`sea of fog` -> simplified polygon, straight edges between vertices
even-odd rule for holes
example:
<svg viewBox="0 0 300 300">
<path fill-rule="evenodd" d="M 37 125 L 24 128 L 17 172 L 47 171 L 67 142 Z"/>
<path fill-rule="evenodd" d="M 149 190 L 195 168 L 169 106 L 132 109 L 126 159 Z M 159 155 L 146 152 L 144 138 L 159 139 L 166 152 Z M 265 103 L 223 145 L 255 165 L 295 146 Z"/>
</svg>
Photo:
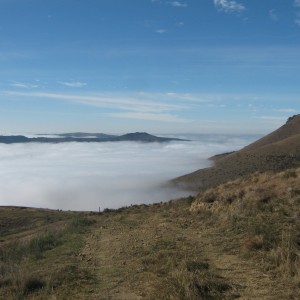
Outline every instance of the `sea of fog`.
<svg viewBox="0 0 300 300">
<path fill-rule="evenodd" d="M 110 142 L 100 143 L 72 143 L 50 144 L 33 143 L 27 144 L 0 144 L 0 206 L 6 206 L 10 205 L 69 210 L 97 211 L 106 208 L 117 208 L 134 204 L 147 204 L 168 200 L 192 194 L 188 191 L 182 191 L 167 187 L 165 183 L 172 178 L 203 168 L 210 166 L 211 162 L 207 158 L 213 155 L 239 149 L 255 140 L 257 136 L 184 135 L 179 137 L 191 139 L 193 141 L 175 141 L 167 143 Z"/>
</svg>

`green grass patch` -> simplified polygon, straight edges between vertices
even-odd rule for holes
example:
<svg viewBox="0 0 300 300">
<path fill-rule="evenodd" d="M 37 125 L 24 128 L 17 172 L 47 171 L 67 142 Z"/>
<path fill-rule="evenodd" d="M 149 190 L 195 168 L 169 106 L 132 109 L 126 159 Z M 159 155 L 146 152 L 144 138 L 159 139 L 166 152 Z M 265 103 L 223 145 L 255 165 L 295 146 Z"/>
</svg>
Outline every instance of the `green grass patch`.
<svg viewBox="0 0 300 300">
<path fill-rule="evenodd" d="M 43 299 L 42 295 L 46 294 L 58 285 L 59 282 L 69 284 L 79 282 L 88 282 L 91 278 L 91 274 L 82 270 L 78 270 L 70 262 L 74 261 L 74 254 L 78 252 L 83 243 L 83 235 L 88 231 L 88 227 L 96 222 L 85 214 L 75 213 L 70 213 L 64 223 L 58 219 L 56 223 L 47 225 L 52 216 L 46 215 L 44 221 L 47 226 L 43 226 L 40 231 L 37 226 L 37 230 L 33 232 L 30 225 L 29 217 L 27 217 L 26 224 L 28 224 L 28 237 L 23 233 L 24 238 L 17 240 L 11 237 L 7 242 L 0 245 L 0 299 L 24 299 L 28 297 L 35 297 L 32 295 L 39 295 L 39 299 Z M 63 269 L 56 272 L 58 263 Z M 54 212 L 56 217 L 59 216 L 59 212 Z M 68 266 L 64 267 L 65 263 Z"/>
</svg>

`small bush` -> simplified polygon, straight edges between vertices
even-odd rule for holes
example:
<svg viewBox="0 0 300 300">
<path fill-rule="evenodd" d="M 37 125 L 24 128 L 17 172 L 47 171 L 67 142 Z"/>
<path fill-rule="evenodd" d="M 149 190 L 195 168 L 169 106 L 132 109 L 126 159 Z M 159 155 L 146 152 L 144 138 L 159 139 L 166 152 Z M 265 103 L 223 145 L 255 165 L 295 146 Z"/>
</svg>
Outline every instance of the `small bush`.
<svg viewBox="0 0 300 300">
<path fill-rule="evenodd" d="M 265 245 L 264 244 L 264 240 L 262 236 L 254 236 L 252 237 L 247 239 L 241 246 L 242 251 L 246 251 L 245 252 L 249 251 L 253 251 L 263 249 Z"/>
<path fill-rule="evenodd" d="M 209 264 L 207 262 L 199 261 L 188 261 L 186 264 L 187 270 L 190 272 L 195 272 L 203 270 L 208 270 L 209 268 Z"/>
<path fill-rule="evenodd" d="M 276 265 L 281 271 L 281 272 L 290 276 L 296 276 L 299 272 L 299 267 L 300 263 L 299 256 L 299 252 L 298 237 L 294 235 L 294 231 L 291 227 L 282 229 L 281 240 L 277 247 L 273 249 L 271 255 Z"/>
<path fill-rule="evenodd" d="M 292 197 L 299 196 L 300 194 L 300 189 L 292 189 L 291 191 L 291 195 Z"/>
<path fill-rule="evenodd" d="M 0 248 L 0 262 L 6 263 L 9 262 L 19 263 L 22 259 L 26 253 L 25 250 L 25 246 L 19 243 L 15 242 L 10 244 L 5 247 Z"/>
<path fill-rule="evenodd" d="M 190 205 L 194 202 L 195 198 L 195 197 L 190 195 L 190 196 L 187 197 L 186 200 L 188 204 L 189 205 Z"/>
<path fill-rule="evenodd" d="M 283 177 L 286 178 L 297 178 L 298 176 L 295 170 L 288 170 L 284 173 Z"/>
<path fill-rule="evenodd" d="M 30 293 L 32 293 L 36 291 L 44 288 L 46 284 L 44 281 L 39 278 L 35 277 L 29 277 L 29 278 L 25 280 L 23 289 L 23 293 L 26 295 Z"/>
<path fill-rule="evenodd" d="M 154 252 L 162 250 L 172 250 L 176 249 L 176 242 L 170 240 L 166 240 L 160 239 L 162 240 L 158 240 L 157 243 L 153 246 L 153 250 Z"/>
<path fill-rule="evenodd" d="M 89 217 L 83 216 L 78 216 L 73 219 L 70 225 L 69 230 L 77 232 L 84 232 L 88 226 L 90 226 L 96 222 L 97 221 L 87 218 Z"/>
<path fill-rule="evenodd" d="M 204 195 L 201 200 L 206 203 L 212 203 L 216 201 L 216 197 L 214 193 L 208 193 Z"/>
<path fill-rule="evenodd" d="M 51 275 L 48 285 L 48 289 L 52 290 L 57 288 L 62 285 L 68 285 L 73 283 L 74 282 L 78 281 L 93 282 L 95 278 L 93 277 L 91 272 L 88 270 L 83 269 L 79 267 L 80 266 L 74 264 L 70 264 L 62 267 L 58 269 L 54 272 Z"/>
<path fill-rule="evenodd" d="M 165 277 L 162 281 L 158 287 L 157 292 L 156 299 L 175 299 L 186 300 L 209 299 L 225 299 L 224 293 L 231 289 L 231 287 L 223 278 L 216 275 L 204 269 L 202 272 L 190 272 L 186 270 L 177 269 L 177 270 Z"/>
<path fill-rule="evenodd" d="M 61 235 L 59 234 L 45 234 L 45 235 L 34 238 L 30 241 L 28 248 L 29 249 L 29 253 L 33 255 L 37 258 L 42 258 L 43 256 L 43 252 L 50 250 L 56 247 L 61 244 Z"/>
<path fill-rule="evenodd" d="M 106 213 L 115 212 L 115 209 L 113 209 L 105 208 L 103 211 L 103 213 Z"/>
</svg>

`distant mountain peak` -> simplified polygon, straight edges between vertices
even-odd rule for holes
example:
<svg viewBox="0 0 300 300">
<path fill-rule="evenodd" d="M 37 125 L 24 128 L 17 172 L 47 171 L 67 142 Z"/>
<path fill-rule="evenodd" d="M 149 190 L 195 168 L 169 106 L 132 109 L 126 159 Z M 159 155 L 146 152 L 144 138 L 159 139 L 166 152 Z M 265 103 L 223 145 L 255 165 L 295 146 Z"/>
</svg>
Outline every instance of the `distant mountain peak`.
<svg viewBox="0 0 300 300">
<path fill-rule="evenodd" d="M 120 136 L 112 135 L 108 135 L 101 133 L 92 133 L 76 132 L 74 133 L 70 133 L 56 134 L 57 137 L 47 137 L 47 135 L 41 137 L 37 137 L 31 138 L 23 136 L 0 136 L 0 143 L 12 144 L 15 143 L 30 143 L 34 142 L 43 143 L 52 143 L 75 142 L 119 142 L 124 141 L 147 142 L 158 142 L 181 141 L 187 141 L 180 139 L 174 138 L 160 137 L 149 134 L 145 132 L 138 132 L 125 134 Z"/>
<path fill-rule="evenodd" d="M 145 137 L 154 136 L 146 132 L 135 132 L 133 133 L 128 133 L 121 136 L 130 136 L 141 137 Z"/>
<path fill-rule="evenodd" d="M 294 115 L 288 118 L 287 122 L 285 123 L 287 124 L 294 123 L 296 120 L 296 122 L 300 122 L 300 114 L 295 114 L 297 115 Z"/>
</svg>

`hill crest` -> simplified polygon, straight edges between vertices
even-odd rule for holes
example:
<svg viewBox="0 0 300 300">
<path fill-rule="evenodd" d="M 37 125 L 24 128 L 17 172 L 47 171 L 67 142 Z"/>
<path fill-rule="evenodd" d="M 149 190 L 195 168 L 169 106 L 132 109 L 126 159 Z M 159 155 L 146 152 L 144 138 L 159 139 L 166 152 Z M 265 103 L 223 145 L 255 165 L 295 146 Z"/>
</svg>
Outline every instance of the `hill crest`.
<svg viewBox="0 0 300 300">
<path fill-rule="evenodd" d="M 219 185 L 229 180 L 234 180 L 251 174 L 255 172 L 280 171 L 290 168 L 296 168 L 300 166 L 300 115 L 296 115 L 288 119 L 285 124 L 273 132 L 238 151 L 231 153 L 217 156 L 213 159 L 215 163 L 212 167 L 198 170 L 192 173 L 176 178 L 171 182 L 176 185 L 188 189 L 198 191 Z"/>
</svg>

